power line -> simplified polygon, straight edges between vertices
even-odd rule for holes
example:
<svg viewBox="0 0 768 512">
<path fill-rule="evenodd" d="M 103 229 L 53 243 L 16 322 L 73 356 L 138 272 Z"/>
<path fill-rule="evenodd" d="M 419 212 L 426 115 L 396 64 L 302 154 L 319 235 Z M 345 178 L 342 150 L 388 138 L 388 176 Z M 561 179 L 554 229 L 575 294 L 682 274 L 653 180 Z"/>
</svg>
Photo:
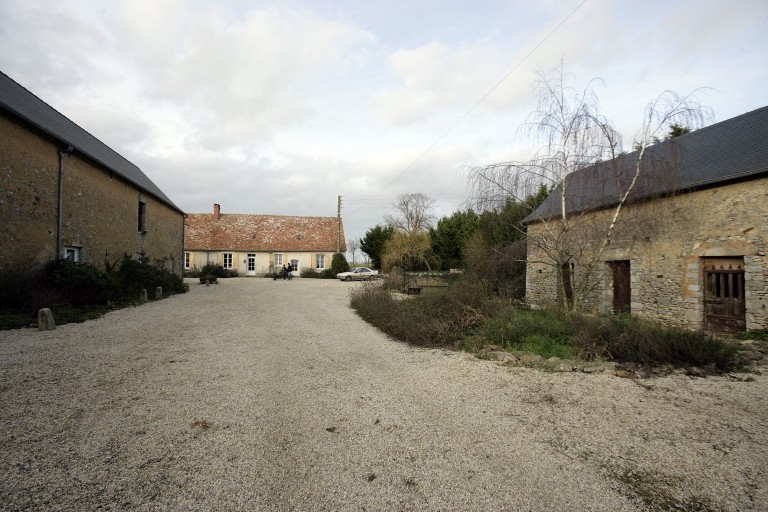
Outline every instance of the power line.
<svg viewBox="0 0 768 512">
<path fill-rule="evenodd" d="M 566 22 L 574 14 L 585 4 L 587 0 L 582 0 L 582 2 L 578 5 L 557 25 L 529 52 L 500 79 L 499 79 L 495 85 L 478 100 L 455 122 L 427 148 L 376 194 L 377 196 L 389 187 L 407 172 L 438 144 L 457 126 L 467 117 L 486 99 L 515 71 Z M 356 213 L 359 208 L 351 213 Z"/>
</svg>

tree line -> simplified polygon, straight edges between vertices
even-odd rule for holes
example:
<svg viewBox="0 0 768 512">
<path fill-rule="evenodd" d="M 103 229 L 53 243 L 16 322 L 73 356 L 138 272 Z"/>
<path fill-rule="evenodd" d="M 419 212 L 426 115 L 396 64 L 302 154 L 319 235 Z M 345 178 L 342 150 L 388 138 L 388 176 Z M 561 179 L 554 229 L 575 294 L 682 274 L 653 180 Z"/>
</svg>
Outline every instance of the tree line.
<svg viewBox="0 0 768 512">
<path fill-rule="evenodd" d="M 603 83 L 595 77 L 583 89 L 572 85 L 573 77 L 565 73 L 561 66 L 547 73 L 540 72 L 534 91 L 539 103 L 519 132 L 539 145 L 539 149 L 529 160 L 504 162 L 470 168 L 467 174 L 471 190 L 470 207 L 437 220 L 431 213 L 435 202 L 423 193 L 403 194 L 393 205 L 396 215 L 386 215 L 383 223 L 368 230 L 363 238 L 350 244 L 353 250 L 360 249 L 370 257 L 374 267 L 387 271 L 396 266 L 412 270 L 441 270 L 461 268 L 487 283 L 497 293 L 522 298 L 525 292 L 525 264 L 530 244 L 557 273 L 564 309 L 578 309 L 579 297 L 594 285 L 594 270 L 624 214 L 624 206 L 639 196 L 643 181 L 663 179 L 670 166 L 653 161 L 652 146 L 702 127 L 712 117 L 709 109 L 700 105 L 694 93 L 682 96 L 672 91 L 665 91 L 647 105 L 640 127 L 633 139 L 631 154 L 623 150 L 623 137 L 602 113 L 595 88 Z M 604 198 L 600 205 L 578 205 L 578 190 L 572 186 L 574 173 L 595 166 L 606 166 L 613 185 L 593 184 L 588 186 L 609 190 L 616 197 Z M 599 228 L 583 226 L 586 211 L 607 208 L 610 222 Z M 587 259 L 581 234 L 586 229 L 599 229 L 600 248 Z M 539 223 L 536 236 L 527 236 L 524 221 Z M 579 278 L 571 270 L 575 264 L 580 267 Z"/>
</svg>

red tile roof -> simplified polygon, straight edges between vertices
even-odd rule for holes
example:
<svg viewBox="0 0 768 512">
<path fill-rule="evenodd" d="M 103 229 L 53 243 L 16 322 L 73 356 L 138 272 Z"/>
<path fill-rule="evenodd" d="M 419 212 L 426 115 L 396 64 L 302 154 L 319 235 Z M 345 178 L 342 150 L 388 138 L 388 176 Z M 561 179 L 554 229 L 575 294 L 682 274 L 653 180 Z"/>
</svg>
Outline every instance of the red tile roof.
<svg viewBox="0 0 768 512">
<path fill-rule="evenodd" d="M 214 214 L 198 214 L 185 215 L 184 249 L 189 251 L 200 250 L 227 250 L 247 252 L 336 252 L 338 231 L 337 217 L 311 217 L 246 214 L 219 214 L 217 221 Z M 342 221 L 340 235 L 341 251 L 345 253 L 346 247 Z"/>
</svg>

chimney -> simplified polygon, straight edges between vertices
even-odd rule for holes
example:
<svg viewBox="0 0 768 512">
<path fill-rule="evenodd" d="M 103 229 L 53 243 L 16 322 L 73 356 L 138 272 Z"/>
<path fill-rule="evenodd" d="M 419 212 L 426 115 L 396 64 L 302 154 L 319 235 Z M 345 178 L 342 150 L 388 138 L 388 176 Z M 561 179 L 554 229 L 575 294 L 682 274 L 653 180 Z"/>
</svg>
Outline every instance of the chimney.
<svg viewBox="0 0 768 512">
<path fill-rule="evenodd" d="M 214 221 L 218 221 L 220 216 L 220 206 L 219 204 L 215 204 L 213 205 L 214 209 L 213 214 L 213 219 Z"/>
</svg>

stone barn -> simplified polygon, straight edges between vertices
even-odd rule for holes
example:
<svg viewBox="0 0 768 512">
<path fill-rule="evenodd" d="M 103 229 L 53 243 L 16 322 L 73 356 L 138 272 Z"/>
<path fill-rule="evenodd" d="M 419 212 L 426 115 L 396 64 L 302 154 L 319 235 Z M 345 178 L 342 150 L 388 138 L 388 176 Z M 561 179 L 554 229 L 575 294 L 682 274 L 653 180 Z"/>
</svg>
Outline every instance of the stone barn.
<svg viewBox="0 0 768 512">
<path fill-rule="evenodd" d="M 89 262 L 102 268 L 106 264 L 113 264 L 124 257 L 141 258 L 181 275 L 183 246 L 183 212 L 136 166 L 0 71 L 0 219 L 0 265 L 40 265 L 56 259 L 66 258 L 76 262 Z"/>
<path fill-rule="evenodd" d="M 714 331 L 768 331 L 768 261 L 765 254 L 768 231 L 768 106 L 648 147 L 643 159 L 640 177 L 618 216 L 612 236 L 605 237 L 617 207 L 620 190 L 625 190 L 633 175 L 638 156 L 636 152 L 574 172 L 566 178 L 568 226 L 563 232 L 559 186 L 525 222 L 528 233 L 526 289 L 528 303 L 539 306 L 573 299 L 583 311 L 606 313 L 627 313 L 673 326 Z"/>
</svg>

